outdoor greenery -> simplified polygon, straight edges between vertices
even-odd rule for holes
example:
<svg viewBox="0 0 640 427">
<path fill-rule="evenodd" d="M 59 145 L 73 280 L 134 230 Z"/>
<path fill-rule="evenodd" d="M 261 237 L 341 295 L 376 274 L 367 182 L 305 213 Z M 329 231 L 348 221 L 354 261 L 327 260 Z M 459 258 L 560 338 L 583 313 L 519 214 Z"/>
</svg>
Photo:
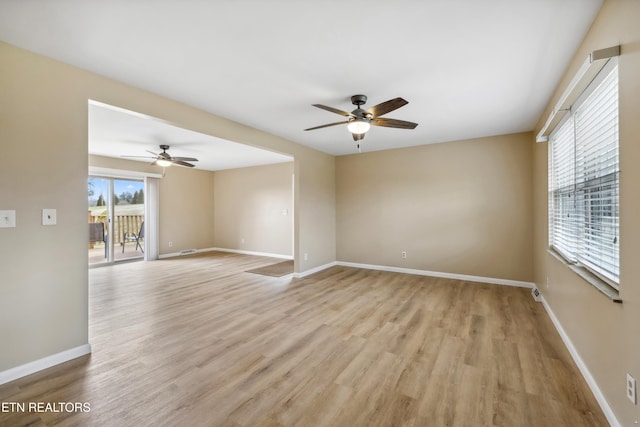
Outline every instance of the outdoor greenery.
<svg viewBox="0 0 640 427">
<path fill-rule="evenodd" d="M 124 204 L 144 204 L 144 194 L 142 189 L 141 189 L 133 194 L 129 192 L 123 192 L 119 195 L 114 196 L 115 198 L 115 205 Z"/>
<path fill-rule="evenodd" d="M 144 193 L 142 189 L 140 189 L 132 194 L 129 192 L 123 192 L 119 195 L 114 195 L 114 205 L 140 205 L 144 204 Z M 106 206 L 106 202 L 105 198 L 102 193 L 101 193 L 95 202 L 95 206 Z M 90 188 L 89 192 L 92 196 L 94 192 Z"/>
</svg>

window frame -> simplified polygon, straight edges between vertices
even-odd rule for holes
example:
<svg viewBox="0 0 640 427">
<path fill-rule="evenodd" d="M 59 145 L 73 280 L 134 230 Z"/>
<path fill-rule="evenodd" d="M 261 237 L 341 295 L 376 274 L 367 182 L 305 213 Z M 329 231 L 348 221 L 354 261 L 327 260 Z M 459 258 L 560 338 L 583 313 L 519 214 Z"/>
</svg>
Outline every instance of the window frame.
<svg viewBox="0 0 640 427">
<path fill-rule="evenodd" d="M 557 124 L 549 135 L 548 166 L 548 239 L 549 251 L 557 258 L 566 264 L 583 278 L 616 301 L 620 286 L 619 266 L 620 258 L 619 238 L 620 234 L 619 209 L 620 196 L 619 189 L 620 185 L 619 90 L 619 70 L 617 57 L 612 57 L 570 106 L 568 113 Z M 614 182 L 615 188 L 613 197 L 615 209 L 614 215 L 615 219 L 613 229 L 617 232 L 612 245 L 616 245 L 613 252 L 616 256 L 612 258 L 615 274 L 609 273 L 604 265 L 606 256 L 602 255 L 594 265 L 582 262 L 586 257 L 582 254 L 589 241 L 589 237 L 594 235 L 586 214 L 575 225 L 575 234 L 568 236 L 574 240 L 566 246 L 576 245 L 574 253 L 559 243 L 562 237 L 556 229 L 558 222 L 564 226 L 572 221 L 557 221 L 558 197 L 573 198 L 574 207 L 572 212 L 592 212 L 594 208 L 587 197 L 583 199 L 584 206 L 580 208 L 576 199 L 580 195 L 588 195 L 590 191 L 590 180 L 577 181 L 578 169 L 576 127 L 576 119 L 581 113 L 581 108 L 589 98 L 612 73 L 616 72 L 615 127 L 615 168 L 612 179 L 609 174 L 599 178 L 601 184 L 608 184 L 604 181 Z M 573 176 L 572 186 L 558 186 L 555 161 L 562 160 L 554 151 L 557 138 L 565 126 L 571 126 L 572 137 L 573 162 L 569 167 Z M 599 171 L 607 169 L 598 163 Z M 596 218 L 604 218 L 605 214 L 601 214 Z M 604 236 L 605 232 L 601 229 L 600 233 Z M 598 191 L 604 192 L 607 190 L 599 189 Z"/>
</svg>

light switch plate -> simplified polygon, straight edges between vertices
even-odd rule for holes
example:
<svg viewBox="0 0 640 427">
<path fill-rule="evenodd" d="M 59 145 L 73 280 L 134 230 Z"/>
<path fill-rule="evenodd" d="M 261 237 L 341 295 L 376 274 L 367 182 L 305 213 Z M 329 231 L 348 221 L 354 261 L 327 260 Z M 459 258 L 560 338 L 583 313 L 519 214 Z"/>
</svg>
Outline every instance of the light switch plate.
<svg viewBox="0 0 640 427">
<path fill-rule="evenodd" d="M 46 226 L 47 225 L 56 225 L 57 221 L 56 214 L 56 209 L 43 209 L 42 212 L 42 225 Z"/>
<path fill-rule="evenodd" d="M 16 227 L 16 211 L 14 210 L 0 210 L 0 228 L 9 228 Z"/>
</svg>

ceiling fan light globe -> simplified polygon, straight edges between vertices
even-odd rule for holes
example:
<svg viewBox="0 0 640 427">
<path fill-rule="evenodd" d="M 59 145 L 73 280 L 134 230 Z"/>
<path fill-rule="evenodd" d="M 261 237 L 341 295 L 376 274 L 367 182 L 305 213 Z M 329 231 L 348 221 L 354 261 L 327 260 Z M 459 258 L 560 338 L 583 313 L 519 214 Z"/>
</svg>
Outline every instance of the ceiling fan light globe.
<svg viewBox="0 0 640 427">
<path fill-rule="evenodd" d="M 352 121 L 347 126 L 349 131 L 354 134 L 363 134 L 367 132 L 370 128 L 370 124 L 368 121 L 361 119 L 357 119 Z"/>
<path fill-rule="evenodd" d="M 167 167 L 171 166 L 172 162 L 168 160 L 164 159 L 158 159 L 156 162 L 156 164 L 162 167 Z"/>
</svg>

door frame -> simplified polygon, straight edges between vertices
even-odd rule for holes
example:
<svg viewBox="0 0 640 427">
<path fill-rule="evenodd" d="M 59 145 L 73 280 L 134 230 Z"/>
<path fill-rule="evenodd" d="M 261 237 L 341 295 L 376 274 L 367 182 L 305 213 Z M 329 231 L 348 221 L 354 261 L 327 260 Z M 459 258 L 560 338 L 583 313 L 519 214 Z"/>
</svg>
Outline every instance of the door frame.
<svg viewBox="0 0 640 427">
<path fill-rule="evenodd" d="M 144 261 L 150 260 L 149 254 L 158 254 L 158 231 L 157 227 L 150 227 L 146 217 L 155 218 L 159 218 L 159 205 L 157 195 L 150 195 L 148 182 L 148 178 L 162 178 L 162 175 L 153 173 L 89 166 L 89 172 L 87 178 L 105 178 L 110 180 L 110 193 L 113 194 L 113 179 L 144 181 L 145 205 L 145 211 L 144 232 L 145 238 L 143 242 L 144 250 Z M 103 263 L 89 264 L 90 268 L 108 265 L 112 265 L 115 263 L 113 254 L 114 246 L 112 243 L 108 248 L 110 260 Z M 108 208 L 108 215 L 112 217 L 114 210 L 114 201 L 110 194 Z M 109 220 L 107 225 L 109 235 L 113 237 L 113 222 Z M 157 223 L 156 220 L 151 222 Z"/>
</svg>

